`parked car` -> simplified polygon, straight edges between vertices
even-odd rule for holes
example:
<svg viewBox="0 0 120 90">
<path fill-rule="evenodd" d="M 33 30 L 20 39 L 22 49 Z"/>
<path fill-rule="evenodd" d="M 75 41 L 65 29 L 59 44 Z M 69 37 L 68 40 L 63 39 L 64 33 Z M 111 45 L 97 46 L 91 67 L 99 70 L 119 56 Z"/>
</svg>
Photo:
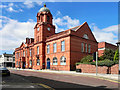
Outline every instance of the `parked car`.
<svg viewBox="0 0 120 90">
<path fill-rule="evenodd" d="M 5 76 L 10 76 L 10 71 L 5 67 L 0 67 L 0 75 Z"/>
</svg>

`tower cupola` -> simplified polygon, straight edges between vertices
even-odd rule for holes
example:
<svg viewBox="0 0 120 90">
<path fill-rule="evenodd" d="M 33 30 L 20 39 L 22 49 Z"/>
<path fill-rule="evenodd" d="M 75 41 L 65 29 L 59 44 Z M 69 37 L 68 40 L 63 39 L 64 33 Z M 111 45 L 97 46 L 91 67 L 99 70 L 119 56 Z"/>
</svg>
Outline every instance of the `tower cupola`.
<svg viewBox="0 0 120 90">
<path fill-rule="evenodd" d="M 44 4 L 44 8 L 43 6 L 39 11 L 40 12 L 50 12 L 49 8 L 46 7 L 46 4 Z"/>
</svg>

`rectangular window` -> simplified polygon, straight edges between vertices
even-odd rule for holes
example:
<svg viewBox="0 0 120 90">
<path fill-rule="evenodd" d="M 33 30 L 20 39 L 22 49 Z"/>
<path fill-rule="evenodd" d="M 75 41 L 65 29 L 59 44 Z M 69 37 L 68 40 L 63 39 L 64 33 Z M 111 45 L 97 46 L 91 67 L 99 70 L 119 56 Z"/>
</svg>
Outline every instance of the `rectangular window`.
<svg viewBox="0 0 120 90">
<path fill-rule="evenodd" d="M 81 52 L 84 52 L 84 43 L 81 43 Z"/>
<path fill-rule="evenodd" d="M 29 63 L 30 65 L 31 67 L 32 65 L 32 61 L 31 59 Z"/>
<path fill-rule="evenodd" d="M 47 45 L 47 54 L 51 53 L 50 52 L 50 45 Z"/>
<path fill-rule="evenodd" d="M 27 49 L 26 51 L 26 57 L 27 55 Z"/>
<path fill-rule="evenodd" d="M 20 61 L 19 63 L 19 68 L 20 66 Z"/>
<path fill-rule="evenodd" d="M 89 43 L 88 48 L 88 53 L 92 52 L 91 51 L 91 45 Z"/>
<path fill-rule="evenodd" d="M 19 53 L 19 58 L 20 56 L 20 51 Z"/>
<path fill-rule="evenodd" d="M 15 57 L 13 57 L 13 61 L 15 61 Z"/>
<path fill-rule="evenodd" d="M 19 53 L 17 51 L 17 60 L 19 57 Z"/>
<path fill-rule="evenodd" d="M 61 44 L 61 51 L 65 51 L 65 41 L 62 41 Z"/>
<path fill-rule="evenodd" d="M 55 53 L 57 48 L 57 44 L 55 42 L 53 45 L 53 52 Z"/>
<path fill-rule="evenodd" d="M 9 61 L 9 57 L 7 57 L 7 61 Z"/>
<path fill-rule="evenodd" d="M 87 44 L 85 44 L 85 52 L 87 52 Z"/>
<path fill-rule="evenodd" d="M 30 57 L 31 55 L 31 49 L 29 50 L 30 52 Z"/>
<path fill-rule="evenodd" d="M 40 59 L 37 59 L 37 65 L 40 65 Z"/>
<path fill-rule="evenodd" d="M 25 51 L 23 51 L 23 55 L 25 58 Z"/>
<path fill-rule="evenodd" d="M 39 55 L 39 46 L 37 46 L 37 55 Z"/>
<path fill-rule="evenodd" d="M 16 63 L 17 67 L 18 65 L 18 60 Z"/>
</svg>

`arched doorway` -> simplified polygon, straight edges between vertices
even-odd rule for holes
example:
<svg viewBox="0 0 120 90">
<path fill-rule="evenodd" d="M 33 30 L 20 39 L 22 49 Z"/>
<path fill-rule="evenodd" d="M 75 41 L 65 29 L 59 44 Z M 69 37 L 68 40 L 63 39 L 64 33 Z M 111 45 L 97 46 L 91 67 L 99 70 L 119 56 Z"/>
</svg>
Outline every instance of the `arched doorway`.
<svg viewBox="0 0 120 90">
<path fill-rule="evenodd" d="M 50 69 L 50 60 L 51 59 L 47 58 L 47 69 Z"/>
</svg>

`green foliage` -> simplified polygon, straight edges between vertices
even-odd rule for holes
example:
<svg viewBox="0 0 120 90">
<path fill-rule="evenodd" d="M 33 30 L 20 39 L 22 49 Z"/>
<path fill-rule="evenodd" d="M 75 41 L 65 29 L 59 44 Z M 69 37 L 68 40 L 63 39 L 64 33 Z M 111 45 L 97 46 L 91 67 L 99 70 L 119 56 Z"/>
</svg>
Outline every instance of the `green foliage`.
<svg viewBox="0 0 120 90">
<path fill-rule="evenodd" d="M 101 56 L 99 57 L 98 58 L 99 62 L 100 61 L 104 60 L 104 58 L 105 57 Z"/>
<path fill-rule="evenodd" d="M 114 56 L 114 61 L 118 61 L 119 59 L 119 54 L 118 49 L 117 49 Z"/>
<path fill-rule="evenodd" d="M 80 63 L 82 62 L 77 62 L 76 65 L 83 64 L 92 64 L 90 62 L 86 62 Z"/>
<path fill-rule="evenodd" d="M 80 62 L 83 63 L 88 62 L 92 62 L 93 61 L 93 57 L 90 55 L 83 57 Z"/>
<path fill-rule="evenodd" d="M 113 61 L 114 57 L 115 51 L 114 51 L 110 49 L 105 49 L 105 50 L 102 57 L 104 58 L 102 59 L 108 59 Z"/>
<path fill-rule="evenodd" d="M 109 67 L 115 64 L 119 64 L 117 63 L 119 62 L 115 63 L 115 62 L 108 59 L 106 59 L 102 61 L 98 61 L 98 66 L 105 66 Z M 91 62 L 92 65 L 96 65 L 96 62 Z"/>
</svg>

